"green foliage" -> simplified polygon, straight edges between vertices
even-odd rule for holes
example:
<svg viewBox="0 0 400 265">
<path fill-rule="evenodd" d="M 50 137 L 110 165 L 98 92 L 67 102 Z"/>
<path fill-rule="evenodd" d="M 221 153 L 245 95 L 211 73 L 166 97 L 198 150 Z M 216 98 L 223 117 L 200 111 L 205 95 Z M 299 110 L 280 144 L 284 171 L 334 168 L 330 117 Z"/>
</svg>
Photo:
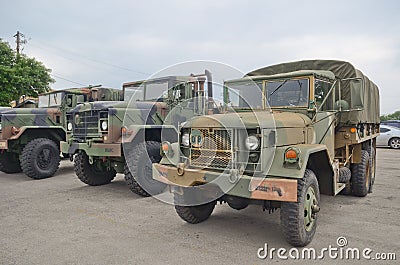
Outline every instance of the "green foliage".
<svg viewBox="0 0 400 265">
<path fill-rule="evenodd" d="M 382 121 L 391 120 L 400 120 L 400 110 L 398 111 L 393 112 L 395 113 L 380 116 L 380 120 Z"/>
<path fill-rule="evenodd" d="M 50 75 L 51 70 L 47 68 L 40 62 L 33 58 L 30 58 L 25 55 L 17 55 L 11 48 L 8 43 L 3 41 L 0 38 L 0 106 L 9 106 L 9 103 L 14 100 L 18 100 L 22 95 L 36 97 L 38 94 L 50 91 L 50 84 L 54 82 Z"/>
</svg>

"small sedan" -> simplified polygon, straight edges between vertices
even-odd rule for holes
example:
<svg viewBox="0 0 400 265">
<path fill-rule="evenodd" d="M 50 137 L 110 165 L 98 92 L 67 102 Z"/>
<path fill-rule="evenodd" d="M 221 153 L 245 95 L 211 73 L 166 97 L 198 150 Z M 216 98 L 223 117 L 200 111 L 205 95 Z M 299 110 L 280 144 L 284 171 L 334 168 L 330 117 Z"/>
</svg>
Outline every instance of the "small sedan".
<svg viewBox="0 0 400 265">
<path fill-rule="evenodd" d="M 385 121 L 381 121 L 381 125 L 385 125 L 394 127 L 399 128 L 400 128 L 400 120 L 389 120 Z"/>
<path fill-rule="evenodd" d="M 395 127 L 384 125 L 380 125 L 380 134 L 377 138 L 377 145 L 380 146 L 388 146 L 394 149 L 399 149 L 400 147 L 400 129 Z"/>
</svg>

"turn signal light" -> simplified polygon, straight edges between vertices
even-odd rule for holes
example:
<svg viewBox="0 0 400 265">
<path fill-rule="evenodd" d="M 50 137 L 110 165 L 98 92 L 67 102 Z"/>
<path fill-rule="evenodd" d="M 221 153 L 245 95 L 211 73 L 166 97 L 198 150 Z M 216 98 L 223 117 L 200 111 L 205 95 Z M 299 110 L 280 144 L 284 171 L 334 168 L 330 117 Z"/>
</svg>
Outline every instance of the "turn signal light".
<svg viewBox="0 0 400 265">
<path fill-rule="evenodd" d="M 293 150 L 288 150 L 285 155 L 286 158 L 289 159 L 297 159 L 297 153 Z"/>
<path fill-rule="evenodd" d="M 288 163 L 293 164 L 298 162 L 299 160 L 299 158 L 300 150 L 294 147 L 290 147 L 285 151 L 284 156 L 284 163 Z"/>
<path fill-rule="evenodd" d="M 356 133 L 357 129 L 353 127 L 351 128 L 350 129 L 351 134 L 352 133 Z"/>
<path fill-rule="evenodd" d="M 162 150 L 165 154 L 166 153 L 169 151 L 169 144 L 165 142 L 162 144 Z"/>
</svg>

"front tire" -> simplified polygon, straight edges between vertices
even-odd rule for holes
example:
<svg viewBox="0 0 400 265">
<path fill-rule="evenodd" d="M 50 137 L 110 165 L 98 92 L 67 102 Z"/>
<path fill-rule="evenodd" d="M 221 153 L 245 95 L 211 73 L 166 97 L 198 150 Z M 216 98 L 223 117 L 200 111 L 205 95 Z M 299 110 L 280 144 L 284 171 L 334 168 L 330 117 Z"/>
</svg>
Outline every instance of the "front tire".
<svg viewBox="0 0 400 265">
<path fill-rule="evenodd" d="M 393 138 L 389 140 L 389 146 L 394 149 L 399 149 L 400 147 L 400 138 Z"/>
<path fill-rule="evenodd" d="M 208 219 L 212 213 L 214 209 L 216 204 L 216 200 L 201 205 L 191 206 L 182 206 L 177 204 L 177 201 L 181 201 L 182 200 L 181 195 L 176 195 L 175 193 L 175 209 L 179 217 L 185 221 L 189 223 L 194 224 L 200 223 Z"/>
<path fill-rule="evenodd" d="M 1 171 L 8 174 L 14 173 L 18 173 L 22 171 L 18 154 L 4 151 L 3 153 L 0 153 L 0 171 Z"/>
<path fill-rule="evenodd" d="M 99 166 L 95 164 L 89 164 L 89 158 L 86 153 L 80 152 L 74 156 L 74 169 L 76 174 L 81 181 L 88 185 L 93 186 L 97 186 L 107 184 L 113 180 L 116 175 L 116 171 L 112 168 L 108 170 L 104 167 Z"/>
<path fill-rule="evenodd" d="M 314 236 L 317 226 L 317 214 L 319 210 L 320 195 L 318 181 L 313 171 L 306 169 L 305 173 L 303 178 L 298 180 L 298 198 L 297 202 L 282 202 L 280 213 L 281 224 L 284 236 L 287 242 L 296 247 L 301 247 L 305 246 L 311 242 Z"/>
<path fill-rule="evenodd" d="M 141 143 L 135 146 L 134 150 L 127 151 L 127 153 L 125 154 L 127 166 L 125 168 L 125 179 L 131 191 L 141 196 L 146 197 L 156 195 L 164 191 L 167 185 L 152 178 L 152 164 L 157 163 L 161 160 L 160 147 L 160 143 L 155 141 L 146 141 L 145 143 Z"/>
<path fill-rule="evenodd" d="M 29 177 L 36 179 L 41 179 L 53 176 L 59 167 L 60 159 L 59 153 L 60 153 L 58 146 L 55 142 L 49 139 L 45 138 L 39 138 L 30 141 L 23 149 L 20 163 L 23 172 Z"/>
</svg>

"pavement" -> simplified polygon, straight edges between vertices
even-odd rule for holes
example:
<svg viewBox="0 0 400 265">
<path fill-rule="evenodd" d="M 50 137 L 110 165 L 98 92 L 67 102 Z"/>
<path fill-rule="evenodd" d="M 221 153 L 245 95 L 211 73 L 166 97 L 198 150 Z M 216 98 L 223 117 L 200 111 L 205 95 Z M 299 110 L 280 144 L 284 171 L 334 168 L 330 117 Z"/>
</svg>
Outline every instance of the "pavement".
<svg viewBox="0 0 400 265">
<path fill-rule="evenodd" d="M 54 177 L 41 180 L 33 180 L 22 174 L 10 174 L 0 173 L 0 264 L 185 264 L 302 264 L 306 263 L 333 264 L 398 264 L 397 261 L 380 261 L 372 260 L 376 254 L 395 253 L 397 260 L 400 260 L 400 196 L 400 150 L 377 149 L 377 174 L 373 193 L 363 198 L 340 195 L 335 197 L 321 196 L 321 209 L 317 231 L 313 240 L 306 248 L 315 248 L 317 256 L 323 253 L 325 258 L 318 260 L 295 260 L 289 257 L 289 253 L 295 256 L 296 252 L 284 240 L 279 223 L 279 210 L 271 214 L 262 211 L 260 206 L 251 206 L 241 211 L 233 210 L 226 204 L 218 205 L 210 218 L 201 224 L 194 225 L 185 223 L 176 214 L 173 206 L 162 202 L 154 198 L 143 198 L 133 194 L 125 183 L 121 174 L 110 184 L 96 187 L 87 186 L 75 176 L 72 163 L 68 160 L 63 160 L 59 169 Z M 345 259 L 345 254 L 348 248 L 366 249 L 371 259 Z M 269 254 L 272 248 L 284 248 L 287 261 L 279 258 L 276 251 L 261 260 L 256 253 L 265 254 L 261 249 L 267 245 Z M 337 251 L 332 252 L 332 259 L 323 248 L 331 249 L 337 247 Z M 341 236 L 340 244 L 348 243 L 339 248 L 337 240 Z"/>
</svg>

